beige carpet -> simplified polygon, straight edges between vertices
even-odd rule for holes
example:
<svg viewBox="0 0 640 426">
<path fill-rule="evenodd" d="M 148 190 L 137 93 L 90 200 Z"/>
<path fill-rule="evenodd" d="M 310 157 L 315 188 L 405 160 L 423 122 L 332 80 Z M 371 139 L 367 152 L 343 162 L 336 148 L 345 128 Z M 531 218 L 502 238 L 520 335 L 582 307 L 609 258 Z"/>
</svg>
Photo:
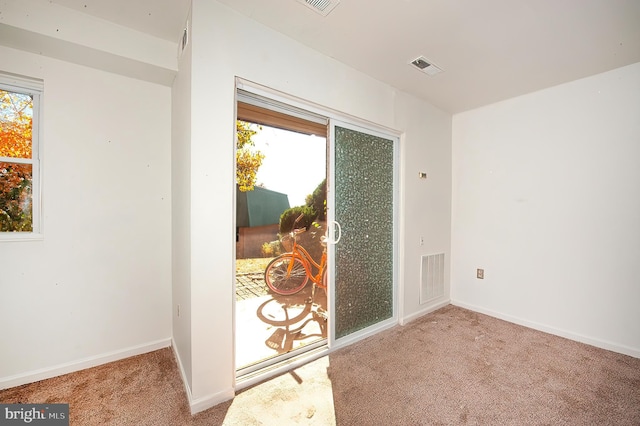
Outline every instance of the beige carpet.
<svg viewBox="0 0 640 426">
<path fill-rule="evenodd" d="M 5 403 L 69 402 L 71 425 L 293 425 L 297 424 L 342 425 L 640 425 L 640 360 L 532 330 L 452 306 L 448 306 L 402 327 L 396 327 L 238 394 L 236 398 L 192 417 L 171 350 L 165 349 L 102 366 L 20 387 L 0 391 L 0 402 Z"/>
<path fill-rule="evenodd" d="M 344 349 L 331 358 L 330 377 L 333 384 L 337 424 L 439 425 L 462 424 L 487 425 L 640 425 L 640 360 L 543 333 L 455 307 L 449 306 L 409 324 Z"/>
</svg>

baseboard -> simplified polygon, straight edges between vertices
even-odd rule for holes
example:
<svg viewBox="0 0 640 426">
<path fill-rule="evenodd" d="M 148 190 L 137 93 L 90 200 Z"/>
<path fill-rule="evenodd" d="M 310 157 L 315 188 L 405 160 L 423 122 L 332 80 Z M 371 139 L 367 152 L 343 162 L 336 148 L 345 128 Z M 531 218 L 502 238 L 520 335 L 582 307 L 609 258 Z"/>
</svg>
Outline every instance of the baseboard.
<svg viewBox="0 0 640 426">
<path fill-rule="evenodd" d="M 473 305 L 458 301 L 452 299 L 451 304 L 460 307 L 509 322 L 565 338 L 622 354 L 631 356 L 635 358 L 640 358 L 640 350 L 606 341 L 585 336 L 580 334 L 557 328 L 494 311 Z"/>
<path fill-rule="evenodd" d="M 213 407 L 223 402 L 233 399 L 235 396 L 235 392 L 233 388 L 220 392 L 190 401 L 191 414 L 194 415 L 200 412 Z"/>
<path fill-rule="evenodd" d="M 400 320 L 400 325 L 405 325 L 410 322 L 420 317 L 444 307 L 450 304 L 452 302 L 448 299 L 443 301 L 442 301 L 435 304 L 429 305 L 414 313 L 410 315 L 406 316 Z"/>
<path fill-rule="evenodd" d="M 210 408 L 221 403 L 229 400 L 235 398 L 235 393 L 234 388 L 200 398 L 194 400 L 187 376 L 180 355 L 177 350 L 177 346 L 174 340 L 171 339 L 172 344 L 171 346 L 178 365 L 181 378 L 182 379 L 191 413 L 193 415 Z"/>
<path fill-rule="evenodd" d="M 0 378 L 0 390 L 22 385 L 78 371 L 146 353 L 171 346 L 171 339 L 167 338 L 135 346 L 121 350 L 111 352 L 51 367 L 36 370 L 8 377 Z"/>
<path fill-rule="evenodd" d="M 192 398 L 191 390 L 188 379 L 180 355 L 177 350 L 177 346 L 175 341 L 172 337 L 171 342 L 171 347 L 178 366 L 179 371 L 183 384 L 187 398 L 189 404 L 191 404 Z"/>
</svg>

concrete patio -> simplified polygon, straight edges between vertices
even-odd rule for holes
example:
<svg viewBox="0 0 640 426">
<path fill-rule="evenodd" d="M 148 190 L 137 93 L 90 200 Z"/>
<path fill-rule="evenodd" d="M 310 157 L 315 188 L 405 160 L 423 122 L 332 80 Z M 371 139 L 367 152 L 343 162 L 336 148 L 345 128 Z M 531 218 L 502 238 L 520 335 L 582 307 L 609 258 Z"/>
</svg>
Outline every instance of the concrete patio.
<svg viewBox="0 0 640 426">
<path fill-rule="evenodd" d="M 272 357 L 300 348 L 305 345 L 327 338 L 326 316 L 327 310 L 327 298 L 324 290 L 316 289 L 313 303 L 308 303 L 312 290 L 312 282 L 307 283 L 304 289 L 295 295 L 285 296 L 272 294 L 264 281 L 263 271 L 250 273 L 236 274 L 236 369 L 240 369 Z"/>
</svg>

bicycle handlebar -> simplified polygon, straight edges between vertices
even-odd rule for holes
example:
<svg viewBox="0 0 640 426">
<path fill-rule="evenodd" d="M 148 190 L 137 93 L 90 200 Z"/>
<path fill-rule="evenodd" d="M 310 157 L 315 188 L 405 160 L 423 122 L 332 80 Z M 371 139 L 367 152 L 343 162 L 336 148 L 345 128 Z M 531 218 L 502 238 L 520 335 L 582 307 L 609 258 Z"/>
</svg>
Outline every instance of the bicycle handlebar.
<svg viewBox="0 0 640 426">
<path fill-rule="evenodd" d="M 291 233 L 296 235 L 304 232 L 308 229 L 306 227 L 304 228 L 297 228 L 292 230 Z"/>
<path fill-rule="evenodd" d="M 304 217 L 304 213 L 301 213 L 294 221 L 292 230 L 290 233 L 291 237 L 295 238 L 296 235 L 302 233 L 306 231 L 306 227 L 300 228 L 296 228 L 296 226 Z"/>
</svg>

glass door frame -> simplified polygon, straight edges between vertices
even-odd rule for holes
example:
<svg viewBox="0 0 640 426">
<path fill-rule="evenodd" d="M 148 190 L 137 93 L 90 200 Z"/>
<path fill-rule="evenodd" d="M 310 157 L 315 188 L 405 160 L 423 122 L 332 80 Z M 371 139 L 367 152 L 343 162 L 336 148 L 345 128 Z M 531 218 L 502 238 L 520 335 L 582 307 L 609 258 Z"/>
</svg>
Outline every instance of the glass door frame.
<svg viewBox="0 0 640 426">
<path fill-rule="evenodd" d="M 393 296 L 393 317 L 339 339 L 335 339 L 335 293 L 334 289 L 335 275 L 334 265 L 335 259 L 335 245 L 327 244 L 329 272 L 328 278 L 327 307 L 329 312 L 327 340 L 314 345 L 301 355 L 296 351 L 274 363 L 268 364 L 261 368 L 251 368 L 244 370 L 249 374 L 240 377 L 235 365 L 236 337 L 236 310 L 234 297 L 233 316 L 233 329 L 234 389 L 239 390 L 247 387 L 326 355 L 337 349 L 358 341 L 399 324 L 400 300 L 399 265 L 400 218 L 401 202 L 400 193 L 401 189 L 400 170 L 400 144 L 401 132 L 384 126 L 350 116 L 335 110 L 315 104 L 243 78 L 235 77 L 234 123 L 237 116 L 238 89 L 296 108 L 327 118 L 328 125 L 327 140 L 328 148 L 327 171 L 327 223 L 330 241 L 335 241 L 336 236 L 334 227 L 329 225 L 335 221 L 335 190 L 332 186 L 335 178 L 335 125 L 380 137 L 393 141 Z M 234 218 L 236 201 L 234 196 L 232 205 Z M 232 259 L 235 265 L 235 253 Z M 233 284 L 235 293 L 235 278 Z M 235 162 L 235 148 L 233 161 Z"/>
<path fill-rule="evenodd" d="M 392 316 L 389 318 L 340 338 L 336 338 L 335 320 L 336 316 L 335 293 L 335 278 L 336 244 L 328 244 L 328 264 L 333 266 L 327 270 L 329 271 L 329 287 L 328 302 L 329 316 L 332 321 L 329 325 L 328 334 L 328 344 L 330 349 L 336 349 L 366 338 L 383 330 L 399 324 L 399 286 L 398 275 L 399 257 L 398 252 L 399 240 L 400 186 L 399 174 L 400 146 L 400 137 L 398 133 L 369 123 L 362 123 L 357 120 L 342 119 L 329 116 L 329 158 L 328 163 L 329 167 L 327 191 L 327 222 L 329 229 L 329 239 L 331 243 L 341 236 L 336 235 L 335 216 L 335 139 L 335 130 L 336 126 L 393 141 L 393 255 L 393 291 Z"/>
<path fill-rule="evenodd" d="M 247 387 L 327 354 L 328 350 L 328 336 L 285 353 L 275 355 L 240 368 L 236 364 L 237 338 L 236 334 L 238 329 L 236 325 L 237 319 L 236 301 L 234 296 L 233 311 L 233 330 L 234 388 L 238 390 Z M 323 112 L 311 107 L 306 103 L 246 80 L 236 77 L 234 111 L 234 124 L 238 117 L 238 102 L 249 103 L 288 116 L 300 118 L 304 120 L 323 124 L 323 128 L 327 129 L 325 138 L 328 138 L 328 126 L 329 118 Z M 233 207 L 235 219 L 237 201 L 234 195 Z M 327 335 L 331 326 L 330 320 L 327 320 Z M 235 265 L 236 259 L 234 252 L 233 259 Z M 234 164 L 236 153 L 234 147 Z M 236 282 L 234 278 L 234 295 Z M 324 291 L 319 288 L 315 291 Z"/>
</svg>

